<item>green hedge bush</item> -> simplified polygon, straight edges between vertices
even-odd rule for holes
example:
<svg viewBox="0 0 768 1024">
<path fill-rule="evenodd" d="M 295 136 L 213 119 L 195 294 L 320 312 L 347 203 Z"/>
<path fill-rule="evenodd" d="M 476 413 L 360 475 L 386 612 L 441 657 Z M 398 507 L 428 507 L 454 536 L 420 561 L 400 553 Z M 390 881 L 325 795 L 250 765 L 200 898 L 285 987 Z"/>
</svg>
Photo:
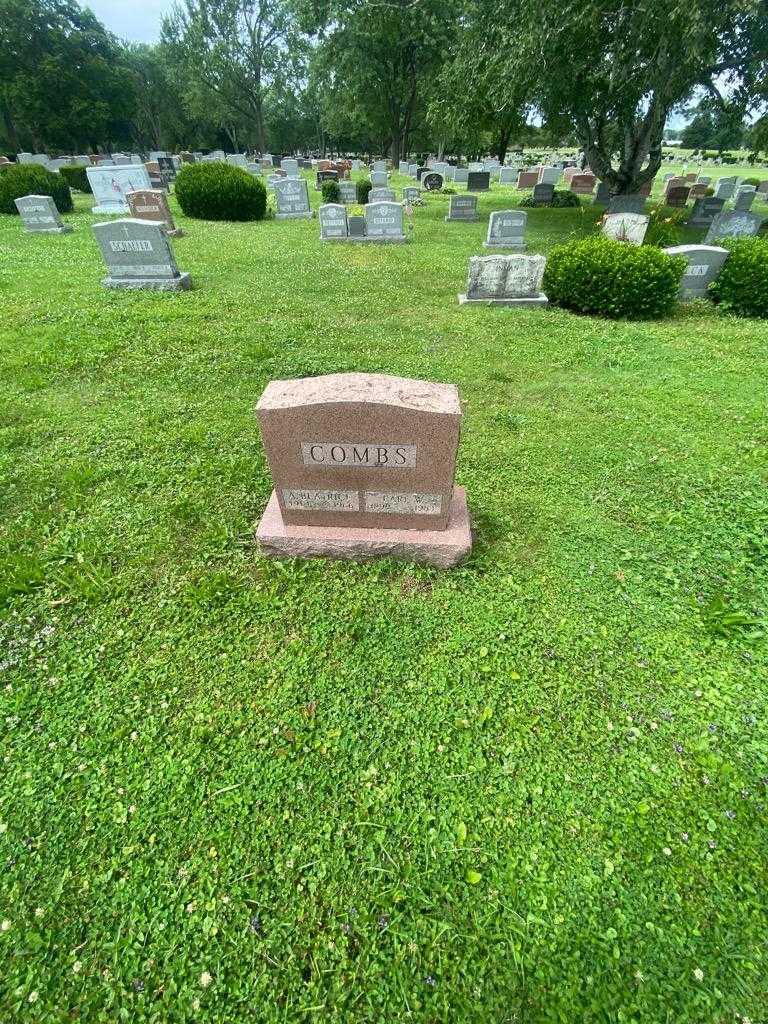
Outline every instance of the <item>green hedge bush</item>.
<svg viewBox="0 0 768 1024">
<path fill-rule="evenodd" d="M 175 195 L 183 212 L 188 216 L 208 220 L 241 221 L 261 220 L 265 216 L 267 204 L 266 189 L 263 182 L 244 169 L 224 162 L 210 162 L 184 165 L 178 173 L 175 183 Z"/>
<path fill-rule="evenodd" d="M 47 195 L 52 197 L 60 213 L 70 212 L 74 207 L 69 187 L 61 176 L 35 164 L 14 164 L 0 178 L 0 213 L 11 214 L 18 214 L 14 199 L 29 195 Z"/>
<path fill-rule="evenodd" d="M 71 189 L 75 189 L 81 192 L 92 194 L 92 189 L 86 171 L 86 167 L 72 166 L 65 166 L 60 169 L 59 174 L 66 182 Z"/>
<path fill-rule="evenodd" d="M 579 312 L 601 315 L 611 318 L 644 319 L 659 318 L 669 313 L 676 305 L 680 283 L 686 264 L 684 257 L 672 257 L 653 246 L 635 246 L 625 242 L 614 241 L 601 236 L 564 244 L 553 249 L 548 257 L 542 287 L 551 303 Z"/>
<path fill-rule="evenodd" d="M 543 204 L 534 202 L 533 195 L 526 196 L 519 202 L 518 206 L 524 208 L 540 208 L 543 206 L 550 208 L 566 208 L 579 207 L 580 203 L 577 195 L 571 191 L 566 189 L 555 189 L 553 193 L 553 198 L 549 203 Z"/>
<path fill-rule="evenodd" d="M 358 204 L 364 205 L 367 204 L 369 194 L 373 186 L 370 179 L 362 179 L 357 181 L 356 186 L 356 195 Z"/>
<path fill-rule="evenodd" d="M 760 179 L 755 177 L 747 177 L 742 180 L 741 184 L 744 185 L 754 186 L 756 189 L 760 184 Z"/>
<path fill-rule="evenodd" d="M 729 251 L 729 255 L 720 273 L 709 289 L 712 299 L 722 308 L 740 316 L 768 318 L 768 238 L 727 238 L 710 243 L 725 248 Z"/>
<path fill-rule="evenodd" d="M 323 203 L 340 203 L 340 188 L 337 180 L 327 180 L 322 182 L 321 188 L 321 192 Z"/>
</svg>

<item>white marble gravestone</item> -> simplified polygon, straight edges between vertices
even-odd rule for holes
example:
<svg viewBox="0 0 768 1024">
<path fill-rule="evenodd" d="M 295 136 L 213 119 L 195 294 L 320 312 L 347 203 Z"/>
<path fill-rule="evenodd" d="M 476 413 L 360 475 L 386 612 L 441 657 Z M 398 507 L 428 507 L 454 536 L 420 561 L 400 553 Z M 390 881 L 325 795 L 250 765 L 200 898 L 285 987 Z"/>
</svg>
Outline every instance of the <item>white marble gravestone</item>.
<svg viewBox="0 0 768 1024">
<path fill-rule="evenodd" d="M 382 187 L 386 187 L 388 183 L 388 176 L 386 171 L 373 171 L 371 174 L 371 183 L 374 188 Z"/>
<path fill-rule="evenodd" d="M 625 242 L 638 246 L 642 244 L 649 224 L 649 217 L 643 214 L 633 213 L 610 213 L 605 216 L 602 228 L 603 235 L 612 240 Z"/>
<path fill-rule="evenodd" d="M 304 178 L 270 176 L 273 180 L 271 184 L 276 197 L 277 205 L 276 219 L 309 219 L 313 216 L 309 199 L 307 182 Z"/>
<path fill-rule="evenodd" d="M 487 238 L 483 244 L 484 248 L 499 248 L 523 250 L 527 247 L 524 237 L 527 220 L 527 213 L 522 210 L 508 210 L 506 211 L 494 211 L 490 215 Z"/>
<path fill-rule="evenodd" d="M 73 232 L 73 226 L 62 222 L 59 212 L 52 197 L 47 195 L 30 195 L 15 199 L 15 205 L 22 219 L 25 231 L 29 233 L 63 234 Z"/>
<path fill-rule="evenodd" d="M 466 293 L 459 295 L 459 304 L 476 303 L 515 306 L 539 307 L 548 305 L 547 297 L 540 291 L 546 262 L 545 256 L 516 254 L 470 257 Z"/>
<path fill-rule="evenodd" d="M 696 298 L 706 298 L 709 286 L 716 279 L 729 255 L 728 250 L 720 247 L 704 245 L 691 244 L 668 247 L 662 250 L 672 256 L 683 256 L 688 263 L 681 282 L 679 295 L 680 301 L 687 301 Z"/>
<path fill-rule="evenodd" d="M 87 167 L 86 172 L 96 203 L 91 212 L 99 214 L 110 213 L 123 214 L 129 212 L 126 194 L 132 191 L 142 191 L 151 189 L 150 175 L 143 165 L 131 165 L 116 167 Z"/>
<path fill-rule="evenodd" d="M 186 290 L 191 287 L 190 275 L 179 271 L 164 225 L 156 222 L 127 218 L 93 225 L 93 229 L 108 270 L 108 276 L 101 281 L 105 287 L 119 289 L 177 291 Z"/>
</svg>

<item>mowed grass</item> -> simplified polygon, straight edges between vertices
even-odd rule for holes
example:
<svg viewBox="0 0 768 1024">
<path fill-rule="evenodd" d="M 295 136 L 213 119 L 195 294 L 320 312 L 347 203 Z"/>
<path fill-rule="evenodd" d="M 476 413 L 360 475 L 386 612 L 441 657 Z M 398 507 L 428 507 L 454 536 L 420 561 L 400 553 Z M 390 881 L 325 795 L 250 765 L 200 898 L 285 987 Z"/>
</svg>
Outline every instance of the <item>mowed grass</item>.
<svg viewBox="0 0 768 1024">
<path fill-rule="evenodd" d="M 614 323 L 557 311 L 457 306 L 470 255 L 482 253 L 489 211 L 508 207 L 520 194 L 497 187 L 480 198 L 481 224 L 445 224 L 446 195 L 414 211 L 413 238 L 403 247 L 321 245 L 317 220 L 232 225 L 179 220 L 188 234 L 173 246 L 195 289 L 182 295 L 110 293 L 92 231 L 89 197 L 78 197 L 70 237 L 24 236 L 18 218 L 0 217 L 0 758 L 0 1020 L 60 1022 L 618 1022 L 766 1021 L 767 579 L 766 406 L 768 325 L 725 316 L 701 301 L 658 323 Z M 450 573 L 392 563 L 279 563 L 259 558 L 252 533 L 272 489 L 253 411 L 268 380 L 353 369 L 456 382 L 466 407 L 457 476 L 468 492 L 476 537 L 472 560 Z M 530 253 L 595 229 L 596 211 L 529 210 Z"/>
</svg>

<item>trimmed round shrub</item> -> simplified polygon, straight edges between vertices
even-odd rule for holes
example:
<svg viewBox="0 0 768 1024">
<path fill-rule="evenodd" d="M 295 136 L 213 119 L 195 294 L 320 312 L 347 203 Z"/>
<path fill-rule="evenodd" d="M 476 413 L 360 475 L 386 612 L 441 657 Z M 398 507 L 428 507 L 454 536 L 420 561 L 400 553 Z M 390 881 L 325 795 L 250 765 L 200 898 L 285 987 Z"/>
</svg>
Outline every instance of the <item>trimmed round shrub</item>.
<svg viewBox="0 0 768 1024">
<path fill-rule="evenodd" d="M 340 188 L 337 180 L 327 180 L 322 182 L 321 191 L 323 203 L 339 203 L 340 199 Z"/>
<path fill-rule="evenodd" d="M 190 217 L 209 220 L 240 221 L 262 220 L 265 216 L 267 204 L 266 189 L 263 182 L 244 169 L 224 162 L 217 161 L 183 165 L 175 180 L 175 195 L 183 212 Z"/>
<path fill-rule="evenodd" d="M 521 199 L 517 206 L 523 208 L 564 208 L 579 207 L 580 203 L 577 195 L 569 190 L 565 189 L 555 190 L 553 193 L 553 199 L 547 204 L 535 203 L 532 194 Z"/>
<path fill-rule="evenodd" d="M 548 257 L 543 282 L 543 290 L 553 304 L 579 312 L 599 315 L 611 318 L 644 319 L 658 318 L 670 313 L 677 303 L 679 286 L 686 264 L 684 257 L 672 257 L 653 246 L 637 246 L 624 242 L 614 241 L 600 236 L 565 244 L 554 248 Z"/>
<path fill-rule="evenodd" d="M 710 296 L 720 307 L 740 316 L 768 318 L 768 238 L 728 238 L 714 241 L 710 244 L 725 248 L 729 251 L 729 255 L 720 273 L 709 289 Z"/>
<path fill-rule="evenodd" d="M 743 185 L 754 186 L 756 189 L 760 183 L 760 179 L 755 177 L 747 177 L 743 179 L 741 184 Z"/>
<path fill-rule="evenodd" d="M 92 189 L 86 171 L 86 167 L 72 166 L 65 166 L 60 169 L 59 174 L 66 182 L 71 189 L 75 189 L 81 192 L 92 194 Z"/>
<path fill-rule="evenodd" d="M 362 205 L 367 204 L 369 194 L 373 186 L 369 178 L 356 181 L 356 192 L 357 202 Z"/>
<path fill-rule="evenodd" d="M 73 208 L 73 202 L 68 184 L 61 176 L 35 164 L 13 164 L 0 178 L 0 213 L 11 214 L 18 214 L 14 199 L 29 195 L 47 195 L 52 197 L 56 206 L 60 213 L 70 212 Z"/>
</svg>

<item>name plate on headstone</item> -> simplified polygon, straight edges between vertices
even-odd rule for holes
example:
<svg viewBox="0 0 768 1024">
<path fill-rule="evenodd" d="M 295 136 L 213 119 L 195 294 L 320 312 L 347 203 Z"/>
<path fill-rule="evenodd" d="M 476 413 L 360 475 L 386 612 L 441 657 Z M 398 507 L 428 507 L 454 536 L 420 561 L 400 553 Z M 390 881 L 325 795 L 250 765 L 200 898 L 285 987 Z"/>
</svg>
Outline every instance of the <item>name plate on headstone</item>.
<svg viewBox="0 0 768 1024">
<path fill-rule="evenodd" d="M 302 457 L 305 466 L 337 466 L 369 468 L 416 468 L 416 445 L 392 445 L 366 442 L 357 444 L 314 442 L 302 442 Z"/>
</svg>

